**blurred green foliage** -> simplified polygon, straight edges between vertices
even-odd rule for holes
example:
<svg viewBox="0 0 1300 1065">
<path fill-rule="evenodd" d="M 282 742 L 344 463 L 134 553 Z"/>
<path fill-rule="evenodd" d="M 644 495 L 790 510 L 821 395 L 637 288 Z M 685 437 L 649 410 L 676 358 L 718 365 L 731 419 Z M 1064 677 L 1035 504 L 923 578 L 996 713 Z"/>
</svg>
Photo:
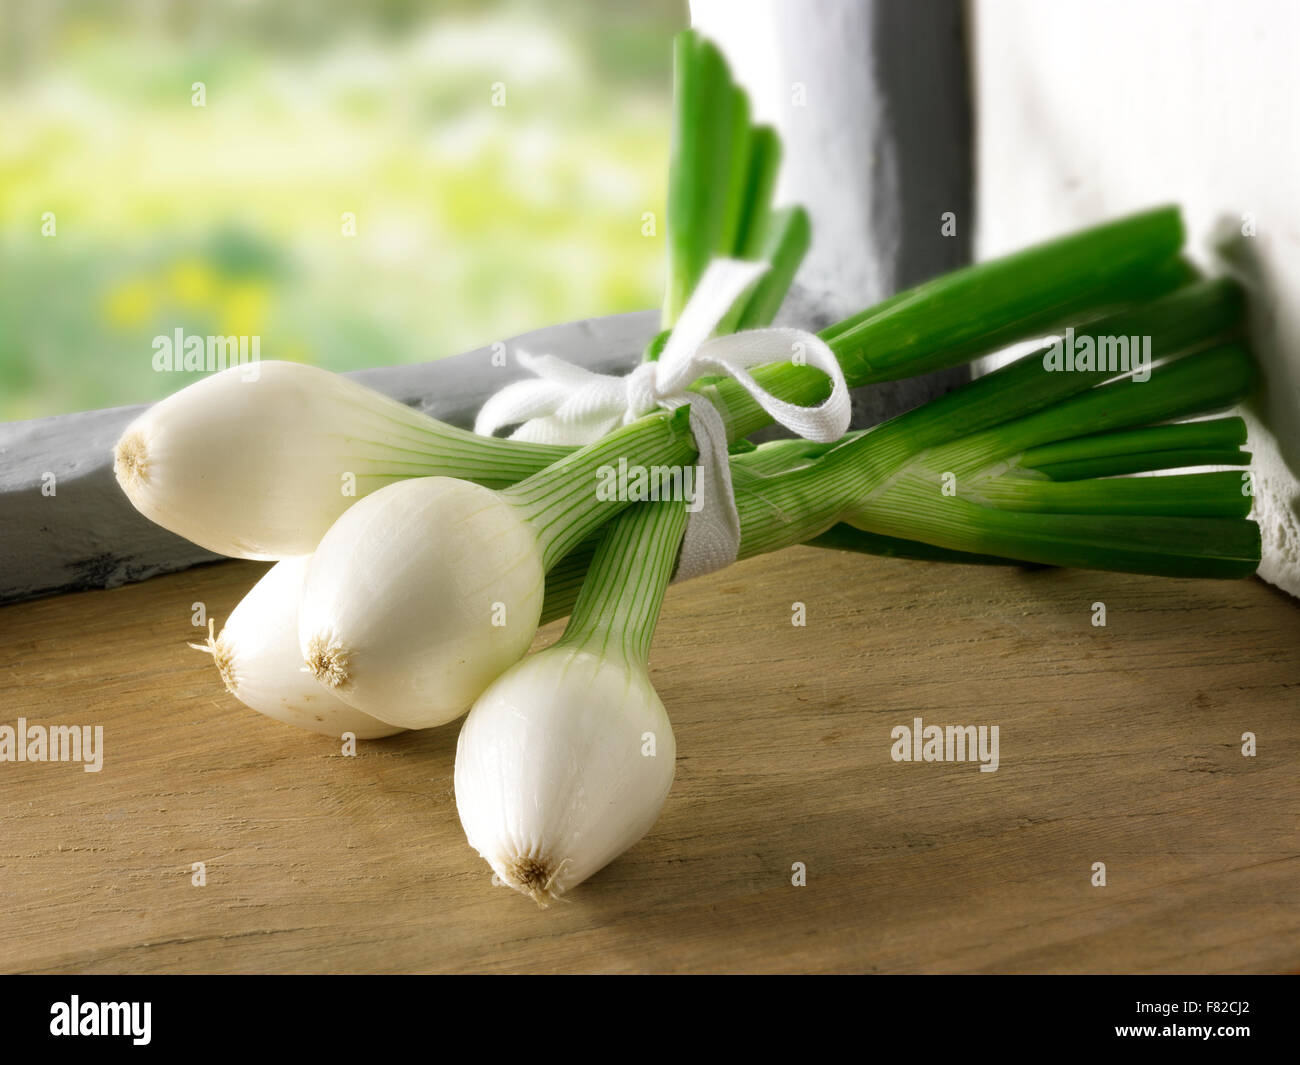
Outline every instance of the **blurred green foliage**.
<svg viewBox="0 0 1300 1065">
<path fill-rule="evenodd" d="M 278 0 L 78 2 L 4 0 L 0 55 L 0 420 L 155 399 L 177 389 L 189 376 L 152 372 L 152 337 L 173 333 L 261 336 L 261 355 L 343 369 L 433 359 L 557 321 L 658 306 L 664 279 L 663 215 L 667 172 L 671 84 L 670 36 L 685 23 L 684 0 L 639 0 L 634 5 L 557 2 L 344 3 L 340 0 Z M 205 107 L 191 104 L 195 82 L 204 82 Z M 655 214 L 655 235 L 645 235 L 644 213 Z M 355 236 L 344 235 L 347 212 L 355 214 Z"/>
</svg>

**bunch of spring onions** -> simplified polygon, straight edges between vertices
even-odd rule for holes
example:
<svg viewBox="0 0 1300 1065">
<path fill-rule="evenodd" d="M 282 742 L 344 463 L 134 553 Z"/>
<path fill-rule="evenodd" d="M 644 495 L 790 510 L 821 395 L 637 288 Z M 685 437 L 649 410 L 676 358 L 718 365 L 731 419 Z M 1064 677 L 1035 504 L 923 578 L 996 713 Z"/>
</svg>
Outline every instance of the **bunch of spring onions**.
<svg viewBox="0 0 1300 1065">
<path fill-rule="evenodd" d="M 675 748 L 670 721 L 648 678 L 648 650 L 687 519 L 683 501 L 606 501 L 593 490 L 602 465 L 682 466 L 696 457 L 685 408 L 648 415 L 576 450 L 479 436 L 445 425 L 326 371 L 272 361 L 250 382 L 238 367 L 202 380 L 154 406 L 127 428 L 115 451 L 117 479 L 138 509 L 158 523 L 224 555 L 276 561 L 207 644 L 227 689 L 254 710 L 326 734 L 373 738 L 448 723 L 465 713 L 454 769 L 458 809 L 468 839 L 504 882 L 542 903 L 561 896 L 635 843 L 653 824 L 672 784 Z M 1149 336 L 1156 363 L 1148 381 L 1106 369 L 1051 372 L 1040 351 L 882 425 L 827 445 L 787 439 L 753 447 L 744 438 L 767 423 L 765 411 L 731 380 L 695 384 L 721 414 L 729 434 L 743 558 L 801 543 L 898 557 L 960 562 L 1016 561 L 1180 576 L 1235 577 L 1254 572 L 1260 543 L 1239 474 L 1171 471 L 1247 464 L 1241 419 L 1210 416 L 1250 390 L 1254 367 L 1241 339 L 1241 293 L 1229 282 L 1200 280 L 1179 256 L 1183 233 L 1177 210 L 1160 208 L 935 279 L 822 331 L 852 387 L 935 370 L 1071 326 L 1076 337 Z M 770 207 L 780 146 L 772 132 L 749 125 L 747 103 L 714 48 L 688 31 L 676 41 L 677 112 L 670 186 L 670 265 L 663 324 L 669 331 L 713 255 L 767 259 L 773 268 L 733 306 L 722 328 L 743 329 L 770 322 L 809 241 L 806 215 Z M 828 385 L 820 372 L 785 362 L 754 373 L 767 390 L 796 403 L 819 402 Z M 540 624 L 569 616 L 563 638 L 545 651 L 526 656 Z M 654 359 L 666 332 L 645 353 Z"/>
</svg>

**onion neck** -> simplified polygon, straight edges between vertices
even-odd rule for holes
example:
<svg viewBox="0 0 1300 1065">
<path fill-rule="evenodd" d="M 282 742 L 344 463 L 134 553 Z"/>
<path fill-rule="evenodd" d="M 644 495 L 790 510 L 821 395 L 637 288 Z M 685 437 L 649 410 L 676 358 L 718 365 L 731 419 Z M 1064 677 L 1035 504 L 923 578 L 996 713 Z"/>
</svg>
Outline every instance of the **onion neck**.
<svg viewBox="0 0 1300 1065">
<path fill-rule="evenodd" d="M 618 657 L 629 664 L 647 669 L 650 645 L 668 583 L 675 568 L 687 517 L 684 501 L 639 502 L 624 511 L 604 529 L 565 631 L 557 645 L 588 651 L 603 658 Z"/>
<path fill-rule="evenodd" d="M 380 439 L 362 441 L 382 451 L 384 459 L 372 473 L 397 479 L 414 476 L 446 476 L 473 481 L 490 488 L 505 488 L 544 469 L 571 450 L 567 447 L 482 436 L 421 415 L 415 415 L 407 425 L 394 420 L 379 430 Z"/>
<path fill-rule="evenodd" d="M 585 538 L 613 518 L 633 500 L 602 498 L 598 490 L 602 467 L 615 468 L 624 459 L 628 467 L 670 467 L 695 462 L 697 451 L 689 429 L 689 407 L 682 407 L 670 412 L 659 412 L 643 417 L 568 455 L 520 483 L 501 492 L 502 497 L 519 508 L 534 529 L 545 570 L 549 570 Z"/>
</svg>

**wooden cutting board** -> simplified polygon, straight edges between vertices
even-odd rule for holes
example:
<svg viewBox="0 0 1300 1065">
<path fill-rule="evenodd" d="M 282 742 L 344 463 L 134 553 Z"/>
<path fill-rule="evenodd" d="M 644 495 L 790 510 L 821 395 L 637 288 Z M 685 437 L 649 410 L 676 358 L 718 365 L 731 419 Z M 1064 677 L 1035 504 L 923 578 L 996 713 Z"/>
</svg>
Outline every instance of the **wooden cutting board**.
<svg viewBox="0 0 1300 1065">
<path fill-rule="evenodd" d="M 343 757 L 339 743 L 262 718 L 224 693 L 209 659 L 186 648 L 196 601 L 220 622 L 265 567 L 227 562 L 111 591 L 70 595 L 0 609 L 0 723 L 103 725 L 105 758 L 98 774 L 71 763 L 0 763 L 0 970 L 36 972 L 491 971 L 1272 971 L 1300 969 L 1300 606 L 1266 585 L 901 562 L 796 548 L 670 590 L 653 657 L 654 680 L 673 717 L 679 751 L 676 783 L 659 822 L 643 842 L 549 911 L 490 881 L 488 868 L 466 845 L 455 812 L 451 775 L 457 726 L 362 744 L 356 757 Z M 999 725 L 999 769 L 984 774 L 976 763 L 894 762 L 890 731 L 919 717 L 928 725 Z M 793 603 L 805 604 L 806 626 L 792 625 Z M 205 863 L 206 886 L 192 884 L 194 862 Z M 1242 756 L 1245 732 L 1256 736 L 1257 754 Z M 1096 602 L 1106 605 L 1106 626 L 1092 624 Z"/>
</svg>

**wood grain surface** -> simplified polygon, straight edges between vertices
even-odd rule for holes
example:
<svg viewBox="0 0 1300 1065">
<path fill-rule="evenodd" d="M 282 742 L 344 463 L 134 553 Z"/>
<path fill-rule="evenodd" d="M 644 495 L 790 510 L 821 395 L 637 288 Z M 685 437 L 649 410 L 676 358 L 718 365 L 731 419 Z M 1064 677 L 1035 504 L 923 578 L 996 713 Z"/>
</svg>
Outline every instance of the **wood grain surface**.
<svg viewBox="0 0 1300 1065">
<path fill-rule="evenodd" d="M 654 680 L 673 717 L 679 751 L 676 782 L 660 821 L 641 843 L 549 911 L 490 881 L 488 868 L 466 845 L 453 805 L 452 770 L 457 726 L 363 744 L 347 758 L 337 743 L 258 716 L 224 693 L 209 659 L 186 648 L 196 600 L 221 621 L 265 567 L 245 562 L 213 565 L 115 590 L 70 595 L 0 609 L 0 724 L 103 724 L 105 757 L 99 774 L 70 763 L 0 763 L 0 969 L 25 972 L 504 971 L 1075 971 L 1216 972 L 1296 970 L 1300 959 L 1300 606 L 1264 585 L 901 562 L 797 548 L 671 590 L 653 653 Z M 928 724 L 998 724 L 1001 766 L 892 762 L 890 730 L 919 716 Z M 192 886 L 192 862 L 206 862 L 207 886 Z M 793 602 L 806 603 L 807 626 L 791 625 Z M 1092 603 L 1106 603 L 1107 626 L 1092 625 Z M 1257 736 L 1257 756 L 1242 756 L 1243 732 Z M 1093 862 L 1105 862 L 1107 886 L 1093 887 Z M 806 864 L 807 886 L 792 886 L 794 862 Z"/>
</svg>

